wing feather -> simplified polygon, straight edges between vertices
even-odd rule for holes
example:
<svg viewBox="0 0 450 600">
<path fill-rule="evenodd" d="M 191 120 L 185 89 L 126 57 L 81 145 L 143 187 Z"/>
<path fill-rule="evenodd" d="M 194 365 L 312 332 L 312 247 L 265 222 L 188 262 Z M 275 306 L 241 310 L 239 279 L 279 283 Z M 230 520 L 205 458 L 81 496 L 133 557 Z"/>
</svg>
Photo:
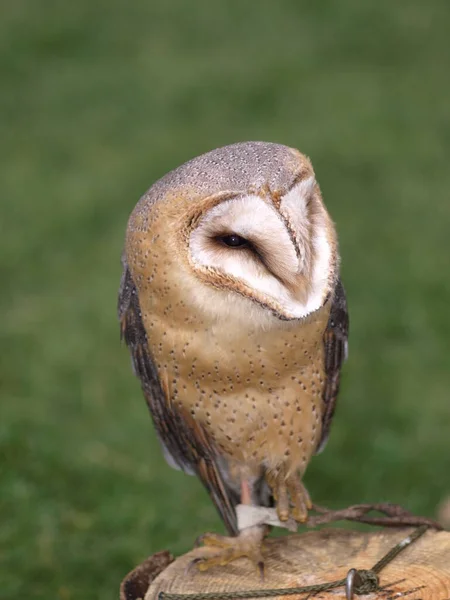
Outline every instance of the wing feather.
<svg viewBox="0 0 450 600">
<path fill-rule="evenodd" d="M 197 475 L 203 483 L 230 533 L 237 534 L 237 521 L 234 507 L 239 501 L 235 491 L 225 482 L 219 457 L 211 443 L 204 429 L 187 413 L 174 406 L 171 402 L 168 386 L 164 386 L 161 381 L 150 351 L 147 334 L 142 319 L 137 290 L 124 257 L 122 259 L 123 271 L 119 293 L 118 312 L 121 335 L 130 351 L 134 370 L 140 380 L 144 395 L 152 417 L 155 428 L 166 458 L 170 465 L 189 473 Z"/>
<path fill-rule="evenodd" d="M 339 391 L 341 371 L 342 366 L 347 357 L 348 351 L 349 319 L 345 291 L 340 278 L 336 285 L 328 323 L 324 336 L 325 368 L 325 374 L 326 378 L 323 395 L 325 407 L 322 419 L 322 433 L 317 452 L 322 451 L 326 444 L 328 438 L 332 420 L 335 411 L 337 398 Z"/>
</svg>

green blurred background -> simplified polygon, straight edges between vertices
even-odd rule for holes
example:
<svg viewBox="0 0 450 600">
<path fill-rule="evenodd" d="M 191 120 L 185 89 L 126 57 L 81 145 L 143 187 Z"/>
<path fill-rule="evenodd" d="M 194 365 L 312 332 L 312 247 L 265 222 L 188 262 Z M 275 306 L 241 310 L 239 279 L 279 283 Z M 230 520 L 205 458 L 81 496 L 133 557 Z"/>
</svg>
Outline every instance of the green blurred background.
<svg viewBox="0 0 450 600">
<path fill-rule="evenodd" d="M 128 215 L 141 194 L 161 175 L 195 155 L 232 141 L 256 139 L 281 142 L 298 147 L 312 158 L 326 201 L 338 227 L 351 314 L 351 344 L 338 411 L 328 448 L 310 466 L 306 482 L 316 502 L 339 508 L 354 502 L 389 500 L 434 517 L 440 502 L 450 494 L 449 310 L 450 138 L 450 8 L 447 0 L 382 0 L 217 2 L 86 0 L 75 2 L 18 0 L 3 4 L 0 23 L 1 275 L 0 554 L 0 595 L 5 598 L 116 599 L 121 577 L 150 553 L 168 547 L 177 554 L 189 549 L 198 533 L 223 527 L 199 483 L 164 464 L 126 349 L 119 345 L 116 305 L 121 248 Z"/>
</svg>

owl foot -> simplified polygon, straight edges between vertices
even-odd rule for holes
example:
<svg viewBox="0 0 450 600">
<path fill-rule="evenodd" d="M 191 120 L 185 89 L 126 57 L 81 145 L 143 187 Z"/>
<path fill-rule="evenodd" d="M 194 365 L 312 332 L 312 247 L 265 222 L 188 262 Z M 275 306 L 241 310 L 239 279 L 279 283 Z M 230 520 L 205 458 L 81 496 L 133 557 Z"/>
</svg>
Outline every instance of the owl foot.
<svg viewBox="0 0 450 600">
<path fill-rule="evenodd" d="M 291 517 L 296 521 L 300 523 L 306 522 L 308 516 L 308 512 L 312 507 L 312 503 L 309 495 L 300 478 L 297 474 L 291 475 L 286 477 L 282 469 L 276 473 L 270 472 L 266 474 L 266 481 L 271 489 L 276 503 L 277 512 L 279 520 L 285 522 Z"/>
<path fill-rule="evenodd" d="M 236 537 L 226 536 L 210 533 L 206 533 L 198 538 L 197 544 L 203 544 L 204 547 L 217 549 L 217 553 L 203 557 L 198 557 L 192 561 L 191 566 L 195 565 L 200 571 L 205 571 L 216 566 L 223 566 L 241 557 L 246 557 L 250 559 L 258 570 L 261 579 L 264 579 L 264 558 L 262 552 L 263 541 L 269 530 L 267 526 L 258 526 L 244 528 Z"/>
</svg>

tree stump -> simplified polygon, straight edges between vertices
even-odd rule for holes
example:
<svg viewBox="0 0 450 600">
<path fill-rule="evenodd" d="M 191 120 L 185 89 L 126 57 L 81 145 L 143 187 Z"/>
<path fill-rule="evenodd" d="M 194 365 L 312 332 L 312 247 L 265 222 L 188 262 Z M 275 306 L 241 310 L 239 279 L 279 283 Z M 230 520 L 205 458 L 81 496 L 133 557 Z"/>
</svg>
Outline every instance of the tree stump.
<svg viewBox="0 0 450 600">
<path fill-rule="evenodd" d="M 268 539 L 265 544 L 266 568 L 265 582 L 261 582 L 257 571 L 247 559 L 240 559 L 224 567 L 216 567 L 205 573 L 198 572 L 196 568 L 187 569 L 190 564 L 205 549 L 195 549 L 175 560 L 168 552 L 161 552 L 150 557 L 127 576 L 121 585 L 121 600 L 157 600 L 160 591 L 171 593 L 196 593 L 301 587 L 344 579 L 350 569 L 370 569 L 394 546 L 412 532 L 413 528 L 390 529 L 374 532 L 352 531 L 334 528 Z M 450 600 L 450 532 L 428 530 L 422 537 L 406 548 L 379 573 L 379 590 L 366 596 L 372 598 L 398 599 L 408 595 L 408 600 Z M 344 586 L 315 594 L 315 598 L 345 598 Z M 272 596 L 276 600 L 286 598 L 294 600 L 306 599 L 307 593 L 284 596 Z"/>
</svg>

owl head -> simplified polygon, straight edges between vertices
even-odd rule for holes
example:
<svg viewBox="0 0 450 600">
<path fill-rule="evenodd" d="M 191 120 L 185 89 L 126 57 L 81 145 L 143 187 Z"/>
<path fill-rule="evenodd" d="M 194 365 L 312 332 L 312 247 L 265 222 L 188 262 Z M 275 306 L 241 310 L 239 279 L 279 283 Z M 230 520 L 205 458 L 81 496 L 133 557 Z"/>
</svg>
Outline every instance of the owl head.
<svg viewBox="0 0 450 600">
<path fill-rule="evenodd" d="M 156 306 L 169 292 L 176 303 L 214 319 L 231 319 L 262 324 L 303 319 L 320 308 L 327 300 L 335 286 L 339 261 L 335 228 L 324 205 L 311 162 L 297 150 L 278 144 L 259 142 L 246 142 L 219 148 L 189 161 L 154 184 L 139 202 L 130 218 L 127 239 L 127 261 L 141 294 L 149 294 Z"/>
</svg>

